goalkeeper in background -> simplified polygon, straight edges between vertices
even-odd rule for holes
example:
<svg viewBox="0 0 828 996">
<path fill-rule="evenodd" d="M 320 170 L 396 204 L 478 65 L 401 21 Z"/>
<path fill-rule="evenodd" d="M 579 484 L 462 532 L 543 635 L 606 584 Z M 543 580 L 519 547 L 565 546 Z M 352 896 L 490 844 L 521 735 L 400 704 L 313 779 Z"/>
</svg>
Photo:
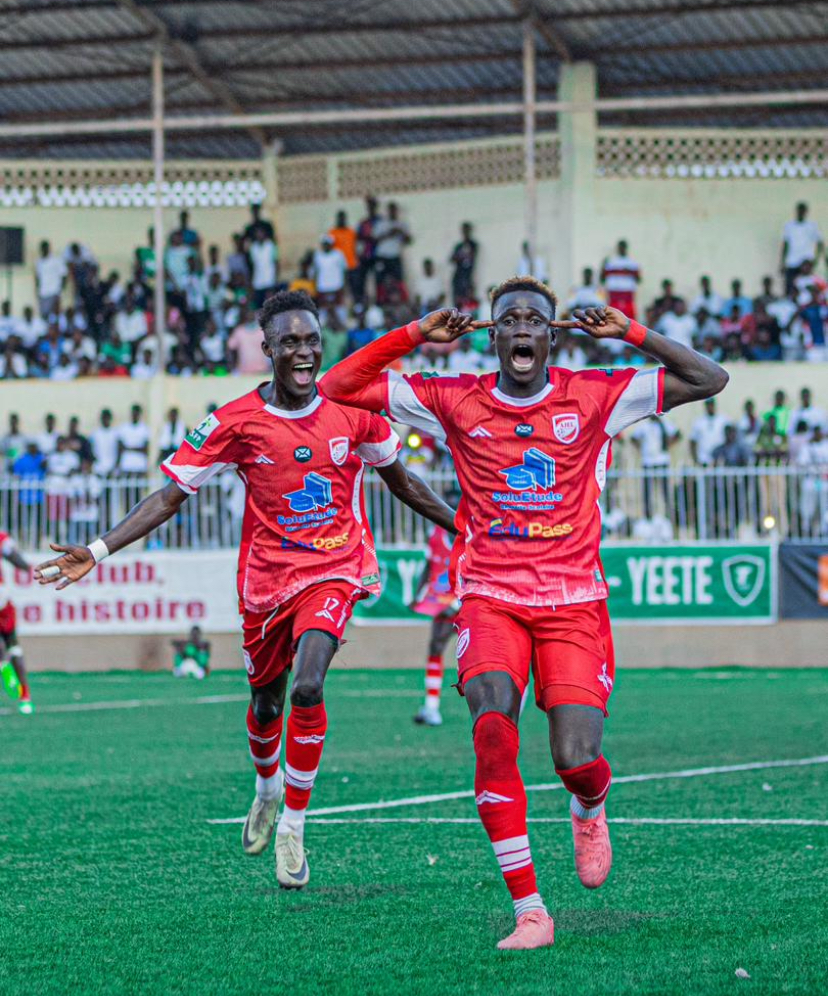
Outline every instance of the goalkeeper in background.
<svg viewBox="0 0 828 996">
<path fill-rule="evenodd" d="M 174 652 L 174 658 L 173 675 L 178 678 L 187 677 L 194 677 L 198 679 L 203 679 L 209 674 L 210 666 L 211 645 L 209 641 L 204 640 L 200 627 L 193 626 L 186 640 L 173 640 L 172 645 Z"/>
</svg>

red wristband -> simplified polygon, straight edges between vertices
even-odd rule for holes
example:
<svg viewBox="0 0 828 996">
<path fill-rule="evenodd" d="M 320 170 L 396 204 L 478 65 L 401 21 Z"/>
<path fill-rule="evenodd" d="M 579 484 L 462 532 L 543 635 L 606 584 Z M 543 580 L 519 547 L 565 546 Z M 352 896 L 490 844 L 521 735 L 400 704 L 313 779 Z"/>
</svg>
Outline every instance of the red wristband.
<svg viewBox="0 0 828 996">
<path fill-rule="evenodd" d="M 638 348 L 642 347 L 648 332 L 647 328 L 634 320 L 632 320 L 626 333 L 623 337 L 624 341 L 633 345 Z"/>
</svg>

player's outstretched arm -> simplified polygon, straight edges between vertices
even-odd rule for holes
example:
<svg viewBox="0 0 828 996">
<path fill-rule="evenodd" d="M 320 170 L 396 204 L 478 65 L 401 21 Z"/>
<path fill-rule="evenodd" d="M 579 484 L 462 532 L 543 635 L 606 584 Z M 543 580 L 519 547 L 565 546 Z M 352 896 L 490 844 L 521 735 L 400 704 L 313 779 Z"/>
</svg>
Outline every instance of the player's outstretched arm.
<svg viewBox="0 0 828 996">
<path fill-rule="evenodd" d="M 146 536 L 163 523 L 172 518 L 189 496 L 176 484 L 171 482 L 142 500 L 111 530 L 90 546 L 79 546 L 50 544 L 51 548 L 62 556 L 39 564 L 35 570 L 34 575 L 41 585 L 56 584 L 59 591 L 88 574 L 103 557 L 117 551 Z M 96 549 L 97 543 L 102 545 Z"/>
<path fill-rule="evenodd" d="M 443 309 L 433 312 L 401 328 L 391 331 L 342 360 L 329 370 L 319 382 L 325 395 L 335 401 L 379 413 L 387 406 L 387 396 L 379 376 L 389 365 L 405 356 L 417 346 L 426 342 L 449 343 L 475 328 L 488 327 L 491 323 L 473 321 L 471 317 L 454 309 Z"/>
<path fill-rule="evenodd" d="M 680 405 L 709 398 L 721 392 L 729 382 L 729 374 L 718 363 L 630 319 L 617 309 L 608 307 L 575 310 L 574 316 L 582 328 L 595 338 L 613 338 L 625 340 L 662 364 L 665 368 L 663 410 L 667 411 Z"/>
<path fill-rule="evenodd" d="M 18 569 L 28 571 L 29 565 L 20 553 L 16 546 L 12 545 L 4 555 L 4 559 L 5 559 Z"/>
<path fill-rule="evenodd" d="M 376 468 L 378 473 L 395 496 L 415 511 L 453 534 L 457 531 L 454 526 L 455 512 L 418 476 L 410 472 L 399 458 L 390 466 Z"/>
</svg>

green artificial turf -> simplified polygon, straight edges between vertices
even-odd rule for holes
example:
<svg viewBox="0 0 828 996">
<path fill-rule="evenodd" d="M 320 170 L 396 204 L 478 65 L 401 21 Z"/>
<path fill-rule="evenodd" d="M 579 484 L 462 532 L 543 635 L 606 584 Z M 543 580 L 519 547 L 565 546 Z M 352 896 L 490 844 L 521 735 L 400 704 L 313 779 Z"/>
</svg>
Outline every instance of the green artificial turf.
<svg viewBox="0 0 828 996">
<path fill-rule="evenodd" d="M 826 991 L 828 826 L 611 825 L 616 864 L 604 888 L 588 893 L 576 880 L 567 823 L 529 825 L 539 885 L 556 922 L 555 948 L 526 953 L 498 953 L 494 943 L 512 927 L 511 907 L 487 839 L 477 823 L 310 823 L 306 835 L 312 877 L 305 891 L 287 894 L 276 887 L 271 853 L 253 860 L 240 851 L 240 825 L 212 825 L 207 820 L 244 816 L 252 797 L 253 773 L 246 751 L 243 675 L 220 673 L 201 683 L 160 675 L 34 676 L 35 717 L 20 717 L 0 700 L 3 779 L 0 794 L 0 994 L 55 994 L 287 994 L 291 996 L 386 994 L 629 994 L 822 993 Z M 619 674 L 605 750 L 617 777 L 828 754 L 828 671 L 644 671 Z M 450 690 L 444 700 L 445 726 L 428 730 L 411 724 L 422 680 L 415 672 L 338 671 L 328 679 L 329 733 L 311 808 L 334 807 L 470 789 L 474 772 L 464 703 Z M 827 819 L 828 764 L 616 784 L 608 808 L 610 818 Z M 470 797 L 330 815 L 322 819 L 474 818 Z M 554 782 L 541 714 L 531 707 L 523 717 L 521 765 L 527 784 Z M 566 795 L 555 791 L 529 791 L 531 818 L 566 817 Z M 58 711 L 55 707 L 137 702 L 133 708 Z"/>
</svg>

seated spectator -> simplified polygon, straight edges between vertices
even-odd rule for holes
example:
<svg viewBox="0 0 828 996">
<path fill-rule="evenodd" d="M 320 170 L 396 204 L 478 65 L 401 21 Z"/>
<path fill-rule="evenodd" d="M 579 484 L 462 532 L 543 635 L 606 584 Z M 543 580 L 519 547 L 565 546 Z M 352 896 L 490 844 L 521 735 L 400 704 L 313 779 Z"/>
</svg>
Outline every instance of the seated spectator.
<svg viewBox="0 0 828 996">
<path fill-rule="evenodd" d="M 178 329 L 178 323 L 184 321 L 179 317 L 174 317 L 168 326 L 168 330 L 163 334 L 163 351 L 168 357 L 172 352 L 179 344 L 186 342 L 186 334 L 182 328 Z M 135 347 L 135 356 L 141 356 L 148 350 L 152 355 L 152 362 L 156 367 L 160 366 L 159 351 L 159 338 L 154 331 L 139 341 Z M 173 327 L 179 331 L 172 331 Z"/>
<path fill-rule="evenodd" d="M 694 339 L 698 332 L 698 328 L 696 318 L 687 312 L 686 303 L 682 298 L 672 297 L 672 307 L 660 316 L 655 330 L 692 350 L 694 346 Z M 665 281 L 665 285 L 669 285 L 669 281 Z"/>
<path fill-rule="evenodd" d="M 245 241 L 243 236 L 239 234 L 233 234 L 233 251 L 226 257 L 227 282 L 231 283 L 234 277 L 240 280 L 243 286 L 248 286 L 250 279 L 250 262 L 245 247 Z"/>
<path fill-rule="evenodd" d="M 103 377 L 129 377 L 129 372 L 127 366 L 117 361 L 111 356 L 104 355 L 100 360 L 98 367 L 98 376 Z"/>
<path fill-rule="evenodd" d="M 133 345 L 146 336 L 148 329 L 146 313 L 139 305 L 130 289 L 124 296 L 123 306 L 115 316 L 114 329 L 122 342 Z"/>
<path fill-rule="evenodd" d="M 773 293 L 773 279 L 769 275 L 762 278 L 762 293 L 754 299 L 754 311 L 758 306 L 763 306 L 766 311 L 778 300 L 777 296 Z"/>
<path fill-rule="evenodd" d="M 797 424 L 803 420 L 810 431 L 817 427 L 828 428 L 828 421 L 825 410 L 813 404 L 811 388 L 803 387 L 800 392 L 800 403 L 791 413 L 790 417 L 792 424 Z"/>
<path fill-rule="evenodd" d="M 95 363 L 83 355 L 76 363 L 78 378 L 92 376 L 97 373 L 97 369 Z"/>
<path fill-rule="evenodd" d="M 100 348 L 100 356 L 102 360 L 111 359 L 118 366 L 126 368 L 131 364 L 132 360 L 133 350 L 130 344 L 122 341 L 117 331 L 113 331 L 109 339 L 103 342 Z"/>
<path fill-rule="evenodd" d="M 314 250 L 309 250 L 300 260 L 297 277 L 290 282 L 289 289 L 292 291 L 304 291 L 310 296 L 315 298 L 316 294 L 316 286 L 313 273 L 313 264 Z"/>
<path fill-rule="evenodd" d="M 722 311 L 723 314 L 731 314 L 734 306 L 738 307 L 740 316 L 752 313 L 753 301 L 742 293 L 742 282 L 738 279 L 734 279 L 731 284 L 731 297 L 725 300 Z"/>
<path fill-rule="evenodd" d="M 671 312 L 675 312 L 677 306 L 679 302 L 686 307 L 684 299 L 674 293 L 673 282 L 668 279 L 664 279 L 661 284 L 662 290 L 662 295 L 654 300 L 653 306 L 658 316 Z"/>
<path fill-rule="evenodd" d="M 240 311 L 239 322 L 228 339 L 227 344 L 231 369 L 238 374 L 248 374 L 257 375 L 270 373 L 271 367 L 270 360 L 262 353 L 262 345 L 264 337 L 261 327 L 245 306 Z"/>
<path fill-rule="evenodd" d="M 199 341 L 198 350 L 204 361 L 216 364 L 224 364 L 226 360 L 226 354 L 225 335 L 220 331 L 212 317 L 208 317 L 205 322 L 203 334 Z"/>
<path fill-rule="evenodd" d="M 592 307 L 602 307 L 606 301 L 602 290 L 594 278 L 594 270 L 588 267 L 582 271 L 582 283 L 572 293 L 567 303 L 567 308 L 571 312 L 577 309 L 582 309 Z"/>
<path fill-rule="evenodd" d="M 757 362 L 765 362 L 778 361 L 782 359 L 782 350 L 779 344 L 772 341 L 770 333 L 766 328 L 762 328 L 757 332 L 755 341 L 752 345 L 747 347 L 750 360 Z"/>
<path fill-rule="evenodd" d="M 816 286 L 811 286 L 809 290 L 810 297 L 806 304 L 800 306 L 798 313 L 802 320 L 807 335 L 806 350 L 806 359 L 812 362 L 821 362 L 826 359 L 825 342 L 825 328 L 828 311 L 821 293 Z"/>
<path fill-rule="evenodd" d="M 756 305 L 751 315 L 747 315 L 743 320 L 743 341 L 754 342 L 761 332 L 766 332 L 771 342 L 775 345 L 780 345 L 780 329 L 775 317 L 768 313 L 764 304 L 760 300 Z"/>
<path fill-rule="evenodd" d="M 701 307 L 693 314 L 696 320 L 697 330 L 697 336 L 699 339 L 712 338 L 720 342 L 722 336 L 722 330 L 720 320 L 707 312 L 706 308 Z"/>
<path fill-rule="evenodd" d="M 753 464 L 753 453 L 751 449 L 738 435 L 736 427 L 732 424 L 726 424 L 724 431 L 724 442 L 715 448 L 712 453 L 712 461 L 715 466 L 736 467 L 745 467 Z"/>
<path fill-rule="evenodd" d="M 18 331 L 19 325 L 18 320 L 11 315 L 11 302 L 5 299 L 0 306 L 0 344 L 5 343 L 9 337 L 18 335 Z"/>
<path fill-rule="evenodd" d="M 70 358 L 73 363 L 77 364 L 81 358 L 85 358 L 93 363 L 97 357 L 97 350 L 93 339 L 78 328 L 75 328 L 70 337 L 64 341 L 63 349 L 65 354 Z"/>
<path fill-rule="evenodd" d="M 472 348 L 472 343 L 469 337 L 465 336 L 458 340 L 458 347 L 446 357 L 446 369 L 453 373 L 477 373 L 483 369 L 482 355 Z"/>
<path fill-rule="evenodd" d="M 778 430 L 774 414 L 768 414 L 763 422 L 754 447 L 754 452 L 756 456 L 756 462 L 762 465 L 777 465 L 786 461 L 788 453 L 785 434 Z"/>
<path fill-rule="evenodd" d="M 84 333 L 88 327 L 88 322 L 81 309 L 74 307 L 69 307 L 55 317 L 60 332 L 64 335 L 72 335 L 77 329 Z"/>
<path fill-rule="evenodd" d="M 34 350 L 34 359 L 43 364 L 49 371 L 56 366 L 61 355 L 64 351 L 64 338 L 60 334 L 57 323 L 50 323 L 46 333 L 37 343 Z"/>
<path fill-rule="evenodd" d="M 703 337 L 701 345 L 698 348 L 698 352 L 703 355 L 708 357 L 716 362 L 721 362 L 724 354 L 724 351 L 720 341 L 717 337 L 708 335 Z"/>
<path fill-rule="evenodd" d="M 166 368 L 166 372 L 171 375 L 182 377 L 191 377 L 194 373 L 194 369 L 193 364 L 185 349 L 181 346 L 176 346 L 172 351 L 171 357 Z"/>
<path fill-rule="evenodd" d="M 253 237 L 248 246 L 248 253 L 252 270 L 251 282 L 253 290 L 253 298 L 255 309 L 261 308 L 269 296 L 275 292 L 278 280 L 278 247 L 273 238 L 268 236 L 266 230 L 261 226 L 256 228 Z"/>
<path fill-rule="evenodd" d="M 140 354 L 140 358 L 133 363 L 130 369 L 130 375 L 132 379 L 143 380 L 148 380 L 155 376 L 157 369 L 152 350 L 148 349 L 144 349 Z"/>
<path fill-rule="evenodd" d="M 370 328 L 365 320 L 366 314 L 366 310 L 363 304 L 357 302 L 353 309 L 353 327 L 347 332 L 347 337 L 346 356 L 351 354 L 374 340 L 375 336 L 374 330 Z"/>
<path fill-rule="evenodd" d="M 713 291 L 710 277 L 705 275 L 700 278 L 700 292 L 693 300 L 690 306 L 690 312 L 699 319 L 699 313 L 703 310 L 707 316 L 717 317 L 721 315 L 723 308 L 724 300 L 721 295 Z"/>
<path fill-rule="evenodd" d="M 807 303 L 811 298 L 813 289 L 817 291 L 820 299 L 824 298 L 828 285 L 824 279 L 816 273 L 812 262 L 806 261 L 801 266 L 799 275 L 794 280 L 794 286 L 798 295 L 798 304 Z"/>
<path fill-rule="evenodd" d="M 62 352 L 59 357 L 57 364 L 51 367 L 49 375 L 49 379 L 53 381 L 67 381 L 74 380 L 78 374 L 78 370 L 77 366 L 66 352 Z"/>
<path fill-rule="evenodd" d="M 587 355 L 575 338 L 567 335 L 560 340 L 555 351 L 554 365 L 569 370 L 583 370 L 587 365 Z"/>
<path fill-rule="evenodd" d="M 738 305 L 734 304 L 729 309 L 721 321 L 721 329 L 722 335 L 726 338 L 734 333 L 742 340 L 743 323 L 742 322 L 742 313 Z"/>
<path fill-rule="evenodd" d="M 620 355 L 616 356 L 613 361 L 612 365 L 621 368 L 643 366 L 646 362 L 645 358 L 641 352 L 627 345 L 625 345 Z"/>
<path fill-rule="evenodd" d="M 32 306 L 25 306 L 23 310 L 23 318 L 18 324 L 17 333 L 20 337 L 24 347 L 28 349 L 33 348 L 39 339 L 46 334 L 47 328 L 46 322 L 34 313 Z"/>
<path fill-rule="evenodd" d="M 753 400 L 747 399 L 744 403 L 744 408 L 743 413 L 738 422 L 738 429 L 745 443 L 753 448 L 761 427 L 761 423 L 755 412 L 755 404 Z"/>
<path fill-rule="evenodd" d="M 787 434 L 790 421 L 791 410 L 787 403 L 787 398 L 786 393 L 782 390 L 777 390 L 774 395 L 774 403 L 772 408 L 763 415 L 763 421 L 768 422 L 772 417 L 774 422 L 775 431 L 784 436 Z"/>
<path fill-rule="evenodd" d="M 21 379 L 27 377 L 29 372 L 27 363 L 24 355 L 19 350 L 15 348 L 15 340 L 11 340 L 6 343 L 2 354 L 0 354 L 0 379 L 6 380 L 15 379 Z"/>
<path fill-rule="evenodd" d="M 445 305 L 446 295 L 442 279 L 436 273 L 433 260 L 429 258 L 425 258 L 422 263 L 422 271 L 415 281 L 415 302 L 418 315 L 422 316 Z"/>
</svg>

